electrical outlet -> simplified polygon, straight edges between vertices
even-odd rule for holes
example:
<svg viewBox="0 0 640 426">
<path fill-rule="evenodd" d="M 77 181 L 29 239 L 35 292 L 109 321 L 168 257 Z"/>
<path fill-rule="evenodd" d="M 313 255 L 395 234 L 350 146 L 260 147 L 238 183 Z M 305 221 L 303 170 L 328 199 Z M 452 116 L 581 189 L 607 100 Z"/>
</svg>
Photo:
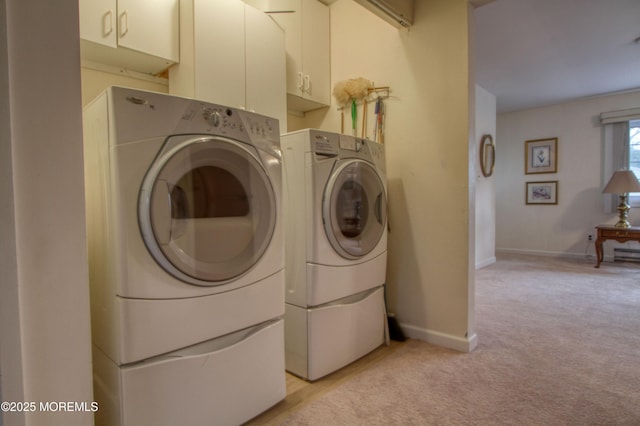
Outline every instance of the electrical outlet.
<svg viewBox="0 0 640 426">
<path fill-rule="evenodd" d="M 592 235 L 588 235 L 588 241 L 592 241 L 593 240 L 593 236 Z"/>
</svg>

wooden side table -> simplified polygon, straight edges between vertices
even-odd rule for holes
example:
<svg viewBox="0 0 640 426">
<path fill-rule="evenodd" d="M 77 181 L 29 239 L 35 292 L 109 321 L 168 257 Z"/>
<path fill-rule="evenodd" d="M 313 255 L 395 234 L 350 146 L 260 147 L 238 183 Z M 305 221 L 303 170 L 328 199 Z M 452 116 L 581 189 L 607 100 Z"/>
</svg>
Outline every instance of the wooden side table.
<svg viewBox="0 0 640 426">
<path fill-rule="evenodd" d="M 614 240 L 622 243 L 630 241 L 636 241 L 640 242 L 640 226 L 634 226 L 626 228 L 622 228 L 609 225 L 600 225 L 596 227 L 597 231 L 597 238 L 595 242 L 596 258 L 596 263 L 595 267 L 599 268 L 600 264 L 603 260 L 603 242 L 607 240 Z"/>
</svg>

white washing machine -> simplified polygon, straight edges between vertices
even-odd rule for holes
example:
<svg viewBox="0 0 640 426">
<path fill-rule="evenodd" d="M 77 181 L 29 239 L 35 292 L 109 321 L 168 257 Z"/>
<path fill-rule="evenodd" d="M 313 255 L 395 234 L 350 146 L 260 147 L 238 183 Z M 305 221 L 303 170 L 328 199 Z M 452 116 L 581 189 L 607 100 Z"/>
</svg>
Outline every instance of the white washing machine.
<svg viewBox="0 0 640 426">
<path fill-rule="evenodd" d="M 84 109 L 84 128 L 87 221 L 90 274 L 95 397 L 99 404 L 96 424 L 119 425 L 222 425 L 243 423 L 283 399 L 286 394 L 284 367 L 284 253 L 281 212 L 281 159 L 278 121 L 269 117 L 214 104 L 157 93 L 111 87 Z"/>
<path fill-rule="evenodd" d="M 384 145 L 350 136 L 309 129 L 282 135 L 284 201 L 286 282 L 285 329 L 286 367 L 289 372 L 310 380 L 316 380 L 356 360 L 385 342 L 386 319 L 383 286 L 385 282 L 387 251 L 387 207 Z"/>
</svg>

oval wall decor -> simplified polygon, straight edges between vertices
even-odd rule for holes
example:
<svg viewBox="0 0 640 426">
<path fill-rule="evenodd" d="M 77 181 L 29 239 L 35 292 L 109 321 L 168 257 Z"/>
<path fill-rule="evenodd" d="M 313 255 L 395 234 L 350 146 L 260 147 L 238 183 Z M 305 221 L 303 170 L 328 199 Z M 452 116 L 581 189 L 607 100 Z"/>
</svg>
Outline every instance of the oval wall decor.
<svg viewBox="0 0 640 426">
<path fill-rule="evenodd" d="M 492 175 L 495 163 L 495 146 L 491 135 L 487 134 L 482 136 L 479 153 L 480 153 L 480 162 L 482 173 L 484 177 L 488 177 Z"/>
</svg>

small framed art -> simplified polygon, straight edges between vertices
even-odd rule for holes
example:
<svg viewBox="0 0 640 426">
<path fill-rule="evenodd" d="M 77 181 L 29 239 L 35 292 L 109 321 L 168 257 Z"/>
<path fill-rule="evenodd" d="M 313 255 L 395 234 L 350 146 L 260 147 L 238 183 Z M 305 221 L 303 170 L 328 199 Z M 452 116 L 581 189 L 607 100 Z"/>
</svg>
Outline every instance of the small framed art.
<svg viewBox="0 0 640 426">
<path fill-rule="evenodd" d="M 538 182 L 526 182 L 526 205 L 539 204 L 558 204 L 558 181 L 540 181 Z"/>
<path fill-rule="evenodd" d="M 548 138 L 544 139 L 529 140 L 525 142 L 525 174 L 548 173 L 557 173 L 557 138 Z"/>
</svg>

